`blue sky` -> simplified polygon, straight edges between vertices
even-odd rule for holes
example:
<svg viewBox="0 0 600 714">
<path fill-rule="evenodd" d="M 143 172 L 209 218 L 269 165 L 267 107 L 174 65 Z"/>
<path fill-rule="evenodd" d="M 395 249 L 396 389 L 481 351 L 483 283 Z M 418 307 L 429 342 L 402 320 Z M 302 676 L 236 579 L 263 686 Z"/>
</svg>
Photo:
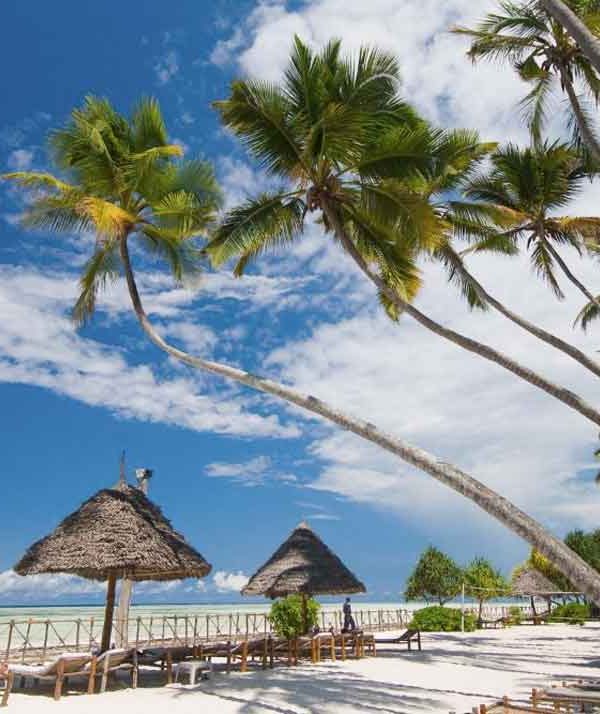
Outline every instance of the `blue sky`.
<svg viewBox="0 0 600 714">
<path fill-rule="evenodd" d="M 521 542 L 447 489 L 354 438 L 274 401 L 171 363 L 146 342 L 130 315 L 123 285 L 116 284 L 100 303 L 94 323 L 77 332 L 69 320 L 78 271 L 90 249 L 89 239 L 24 234 L 17 225 L 23 199 L 12 189 L 2 188 L 0 194 L 0 419 L 3 495 L 0 502 L 0 603 L 97 599 L 101 594 L 72 580 L 23 582 L 9 570 L 25 549 L 92 493 L 117 481 L 120 450 L 126 449 L 128 472 L 141 465 L 155 469 L 150 494 L 215 568 L 200 588 L 187 584 L 168 591 L 169 600 L 235 600 L 243 575 L 252 573 L 300 520 L 306 519 L 368 585 L 371 600 L 395 598 L 419 552 L 431 542 L 463 561 L 484 553 L 507 572 L 526 552 Z M 240 282 L 224 271 L 206 276 L 200 284 L 177 289 L 161 266 L 134 255 L 148 308 L 161 331 L 188 349 L 285 380 L 365 417 L 461 466 L 510 497 L 557 532 L 595 524 L 600 503 L 592 482 L 591 452 L 596 434 L 581 418 L 503 372 L 440 341 L 406 320 L 396 327 L 380 314 L 374 294 L 314 224 L 291 254 L 269 257 Z M 9 3 L 0 30 L 1 82 L 0 170 L 48 167 L 44 135 L 89 93 L 107 96 L 124 113 L 144 94 L 159 98 L 173 139 L 214 162 L 230 205 L 266 185 L 267 180 L 218 124 L 209 102 L 225 95 L 230 78 L 243 73 L 277 79 L 294 31 L 318 46 L 333 29 L 351 51 L 364 41 L 398 52 L 404 72 L 406 96 L 436 123 L 478 128 L 487 139 L 527 140 L 514 106 L 524 89 L 508 72 L 492 67 L 473 69 L 464 57 L 464 43 L 445 32 L 451 22 L 472 20 L 470 2 L 451 0 L 441 14 L 435 3 L 375 1 L 365 4 L 330 0 L 302 3 L 221 1 L 209 5 L 179 0 L 168 5 L 148 0 L 142 9 L 112 0 L 93 4 Z M 426 266 L 420 305 L 445 322 L 498 346 L 594 399 L 594 384 L 559 356 L 545 350 L 495 316 L 471 316 L 433 266 Z M 597 338 L 573 333 L 569 323 L 581 303 L 575 294 L 559 305 L 532 277 L 524 259 L 502 262 L 480 259 L 472 265 L 495 292 L 520 310 L 589 350 L 597 349 Z M 585 214 L 598 204 L 597 186 L 590 185 L 572 209 Z M 579 274 L 593 285 L 595 268 L 570 255 Z M 140 599 L 168 597 L 141 589 Z M 559 110 L 550 131 L 561 131 Z"/>
</svg>

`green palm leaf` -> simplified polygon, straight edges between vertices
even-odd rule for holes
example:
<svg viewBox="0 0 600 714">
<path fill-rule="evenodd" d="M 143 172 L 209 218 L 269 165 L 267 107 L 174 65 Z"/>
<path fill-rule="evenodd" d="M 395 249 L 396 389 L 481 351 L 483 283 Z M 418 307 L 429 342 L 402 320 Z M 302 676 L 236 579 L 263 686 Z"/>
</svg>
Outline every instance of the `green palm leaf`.
<svg viewBox="0 0 600 714">
<path fill-rule="evenodd" d="M 248 256 L 243 265 L 245 265 L 250 256 L 254 257 L 266 250 L 275 248 L 298 237 L 302 230 L 306 206 L 296 193 L 272 194 L 265 193 L 254 199 L 250 199 L 240 206 L 229 211 L 220 223 L 207 247 L 207 251 L 215 265 L 220 265 L 236 256 Z"/>
</svg>

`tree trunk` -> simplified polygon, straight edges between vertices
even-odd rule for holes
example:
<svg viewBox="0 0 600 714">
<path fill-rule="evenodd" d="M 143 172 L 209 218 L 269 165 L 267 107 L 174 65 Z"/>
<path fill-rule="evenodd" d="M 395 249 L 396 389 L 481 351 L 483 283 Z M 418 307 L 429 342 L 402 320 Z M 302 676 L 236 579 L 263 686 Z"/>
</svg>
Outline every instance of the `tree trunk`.
<svg viewBox="0 0 600 714">
<path fill-rule="evenodd" d="M 125 237 L 121 241 L 120 250 L 132 305 L 141 326 L 153 343 L 172 357 L 184 363 L 245 385 L 251 388 L 280 398 L 312 413 L 318 415 L 397 456 L 407 463 L 429 474 L 439 481 L 475 503 L 543 554 L 581 591 L 600 604 L 600 575 L 560 540 L 548 532 L 536 521 L 499 494 L 456 467 L 441 460 L 423 450 L 384 432 L 369 422 L 346 415 L 311 395 L 306 395 L 289 387 L 229 366 L 190 355 L 169 344 L 155 331 L 144 310 L 135 281 Z"/>
<path fill-rule="evenodd" d="M 408 314 L 432 332 L 502 367 L 549 394 L 586 417 L 596 425 L 600 425 L 600 413 L 571 390 L 551 382 L 532 370 L 520 364 L 506 355 L 486 345 L 443 326 L 436 322 L 420 311 L 410 303 L 405 301 L 376 274 L 372 272 L 364 259 L 346 233 L 336 212 L 326 199 L 322 199 L 323 210 L 338 239 L 361 270 L 390 301 L 402 311 Z"/>
<path fill-rule="evenodd" d="M 540 3 L 544 8 L 566 31 L 575 41 L 598 73 L 600 73 L 600 42 L 578 16 L 561 0 L 540 0 Z"/>
<path fill-rule="evenodd" d="M 562 271 L 572 284 L 576 286 L 588 300 L 596 305 L 600 308 L 600 300 L 594 296 L 587 288 L 572 272 L 562 257 L 550 242 L 546 240 L 545 242 L 548 250 L 557 262 Z"/>
<path fill-rule="evenodd" d="M 590 358 L 582 351 L 553 334 L 548 332 L 513 312 L 488 292 L 468 270 L 459 258 L 455 268 L 460 271 L 474 284 L 482 299 L 505 317 L 542 341 L 559 350 L 571 357 L 597 376 L 600 376 L 600 364 Z"/>
<path fill-rule="evenodd" d="M 107 584 L 107 594 L 101 644 L 101 654 L 109 649 L 110 650 L 115 600 L 116 584 L 117 577 L 115 573 L 111 572 L 108 577 Z"/>
</svg>

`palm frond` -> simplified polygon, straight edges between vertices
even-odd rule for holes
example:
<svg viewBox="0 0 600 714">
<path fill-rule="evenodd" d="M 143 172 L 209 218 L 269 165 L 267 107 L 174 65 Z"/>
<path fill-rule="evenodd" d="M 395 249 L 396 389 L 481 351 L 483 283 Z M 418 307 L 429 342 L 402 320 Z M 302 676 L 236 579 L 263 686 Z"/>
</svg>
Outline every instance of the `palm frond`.
<svg viewBox="0 0 600 714">
<path fill-rule="evenodd" d="M 564 295 L 559 285 L 554 273 L 555 266 L 555 262 L 544 239 L 535 241 L 533 249 L 531 253 L 531 259 L 532 265 L 535 271 L 550 287 L 557 298 L 563 299 Z"/>
<path fill-rule="evenodd" d="M 221 265 L 232 257 L 255 256 L 268 249 L 273 249 L 298 237 L 302 230 L 306 206 L 296 193 L 273 194 L 265 193 L 229 211 L 215 231 L 206 249 L 215 265 Z"/>
<path fill-rule="evenodd" d="M 600 309 L 597 304 L 597 303 L 590 301 L 583 307 L 576 317 L 574 322 L 574 326 L 579 325 L 585 332 L 590 324 L 592 322 L 600 317 Z M 596 296 L 598 300 L 600 300 L 600 296 Z"/>
<path fill-rule="evenodd" d="M 78 208 L 82 195 L 76 192 L 71 191 L 63 193 L 43 196 L 35 200 L 28 205 L 21 219 L 21 225 L 25 228 L 61 233 L 77 234 L 93 229 L 93 221 L 87 216 L 82 214 Z"/>
<path fill-rule="evenodd" d="M 417 174 L 428 175 L 432 170 L 433 159 L 438 142 L 442 132 L 435 131 L 426 126 L 415 128 L 400 126 L 384 133 L 375 145 L 366 148 L 364 157 L 352 168 L 364 179 L 396 179 L 411 178 Z"/>
<path fill-rule="evenodd" d="M 368 263 L 376 263 L 381 279 L 405 301 L 409 302 L 413 300 L 421 285 L 421 275 L 415 261 L 416 253 L 410 243 L 400 240 L 394 226 L 377 221 L 369 214 L 360 210 L 353 206 L 343 206 L 343 214 L 344 222 L 357 249 Z"/>
<path fill-rule="evenodd" d="M 25 188 L 40 189 L 50 189 L 63 192 L 73 190 L 73 186 L 64 182 L 51 174 L 42 172 L 31 172 L 25 171 L 23 172 L 11 172 L 0 175 L 0 179 L 12 181 Z"/>
<path fill-rule="evenodd" d="M 540 144 L 542 140 L 542 135 L 547 119 L 547 106 L 551 94 L 552 84 L 552 76 L 547 72 L 540 71 L 533 88 L 521 101 L 520 105 L 532 138 L 535 144 Z"/>
<path fill-rule="evenodd" d="M 140 239 L 149 253 L 154 254 L 168 263 L 173 278 L 179 282 L 198 273 L 201 269 L 203 253 L 193 243 L 185 237 L 181 237 L 181 231 L 154 225 L 144 225 L 139 235 Z"/>
<path fill-rule="evenodd" d="M 152 210 L 158 227 L 168 229 L 169 233 L 181 239 L 185 239 L 204 234 L 215 219 L 215 208 L 213 203 L 199 200 L 196 194 L 180 190 L 165 195 L 157 202 L 152 205 Z"/>
<path fill-rule="evenodd" d="M 155 98 L 149 97 L 144 97 L 139 103 L 134 110 L 131 121 L 132 127 L 133 150 L 136 152 L 143 152 L 149 149 L 165 146 L 168 142 L 168 138 L 166 126 L 161 112 L 159 103 Z"/>
<path fill-rule="evenodd" d="M 132 214 L 115 204 L 95 196 L 85 196 L 77 202 L 76 210 L 92 224 L 97 235 L 102 238 L 110 241 L 119 239 L 135 226 L 138 217 Z"/>
<path fill-rule="evenodd" d="M 293 133 L 293 127 L 290 121 L 290 105 L 288 99 L 276 85 L 259 81 L 235 81 L 232 85 L 229 99 L 215 102 L 213 105 L 219 113 L 223 124 L 237 135 L 265 169 L 271 173 L 288 176 L 297 175 L 308 168 L 302 165 L 302 150 Z"/>
<path fill-rule="evenodd" d="M 116 280 L 120 274 L 119 268 L 120 264 L 118 254 L 116 241 L 108 241 L 97 245 L 94 254 L 86 264 L 79 282 L 80 293 L 72 312 L 73 320 L 79 325 L 86 323 L 94 314 L 98 293 L 105 289 L 107 282 Z"/>
<path fill-rule="evenodd" d="M 408 188 L 401 182 L 390 180 L 385 180 L 375 183 L 363 182 L 359 184 L 361 193 L 359 206 L 362 212 L 373 217 L 376 221 L 394 226 L 403 240 L 409 240 L 415 248 L 429 251 L 434 249 L 439 243 L 447 226 L 446 222 L 439 216 L 434 207 L 425 196 Z"/>
<path fill-rule="evenodd" d="M 483 295 L 482 295 L 476 280 L 471 276 L 465 268 L 462 257 L 454 251 L 450 242 L 445 240 L 433 253 L 433 257 L 444 266 L 447 272 L 449 282 L 458 288 L 459 291 L 468 304 L 471 309 L 479 309 L 485 311 L 489 307 Z"/>
</svg>

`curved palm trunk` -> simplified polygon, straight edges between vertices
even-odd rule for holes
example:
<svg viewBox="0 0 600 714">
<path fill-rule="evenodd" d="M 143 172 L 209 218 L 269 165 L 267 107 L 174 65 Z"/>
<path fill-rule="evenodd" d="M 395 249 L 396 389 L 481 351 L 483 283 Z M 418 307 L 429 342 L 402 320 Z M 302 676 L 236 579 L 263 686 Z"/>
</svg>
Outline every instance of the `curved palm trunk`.
<svg viewBox="0 0 600 714">
<path fill-rule="evenodd" d="M 468 270 L 455 253 L 457 259 L 454 264 L 455 268 L 463 273 L 476 288 L 483 300 L 508 319 L 539 339 L 571 357 L 597 376 L 600 376 L 600 364 L 591 359 L 582 351 L 553 334 L 546 331 L 513 312 L 502 303 L 491 295 Z"/>
<path fill-rule="evenodd" d="M 560 540 L 548 532 L 536 521 L 499 494 L 456 467 L 440 460 L 423 450 L 380 430 L 373 424 L 344 414 L 311 395 L 306 395 L 284 385 L 229 366 L 190 355 L 167 343 L 156 331 L 145 313 L 136 284 L 125 239 L 121 239 L 120 250 L 130 296 L 135 313 L 141 326 L 153 343 L 168 354 L 181 362 L 240 383 L 259 391 L 278 397 L 321 417 L 343 428 L 397 456 L 404 461 L 429 474 L 439 481 L 475 503 L 542 553 L 573 583 L 590 598 L 600 604 L 600 574 L 589 566 Z"/>
<path fill-rule="evenodd" d="M 546 241 L 546 245 L 549 251 L 558 264 L 564 274 L 568 279 L 588 300 L 588 301 L 593 303 L 600 309 L 600 300 L 591 293 L 587 288 L 572 272 L 560 254 L 549 241 Z"/>
<path fill-rule="evenodd" d="M 562 81 L 569 99 L 572 108 L 583 140 L 595 162 L 600 163 L 600 146 L 595 135 L 581 106 L 579 99 L 571 81 L 563 72 L 561 75 Z"/>
<path fill-rule="evenodd" d="M 561 0 L 539 0 L 541 4 L 544 8 L 556 21 L 562 25 L 567 32 L 577 43 L 586 57 L 587 57 L 595 69 L 600 73 L 600 42 L 578 16 Z"/>
<path fill-rule="evenodd" d="M 372 272 L 366 262 L 344 230 L 337 214 L 324 197 L 322 203 L 323 210 L 338 239 L 361 270 L 391 302 L 404 312 L 408 314 L 429 330 L 471 352 L 491 361 L 516 375 L 536 387 L 544 391 L 581 414 L 597 425 L 600 425 L 600 413 L 571 390 L 551 382 L 532 370 L 520 364 L 506 355 L 486 345 L 443 326 L 436 322 L 420 311 L 410 303 L 405 301 L 376 274 Z"/>
</svg>

